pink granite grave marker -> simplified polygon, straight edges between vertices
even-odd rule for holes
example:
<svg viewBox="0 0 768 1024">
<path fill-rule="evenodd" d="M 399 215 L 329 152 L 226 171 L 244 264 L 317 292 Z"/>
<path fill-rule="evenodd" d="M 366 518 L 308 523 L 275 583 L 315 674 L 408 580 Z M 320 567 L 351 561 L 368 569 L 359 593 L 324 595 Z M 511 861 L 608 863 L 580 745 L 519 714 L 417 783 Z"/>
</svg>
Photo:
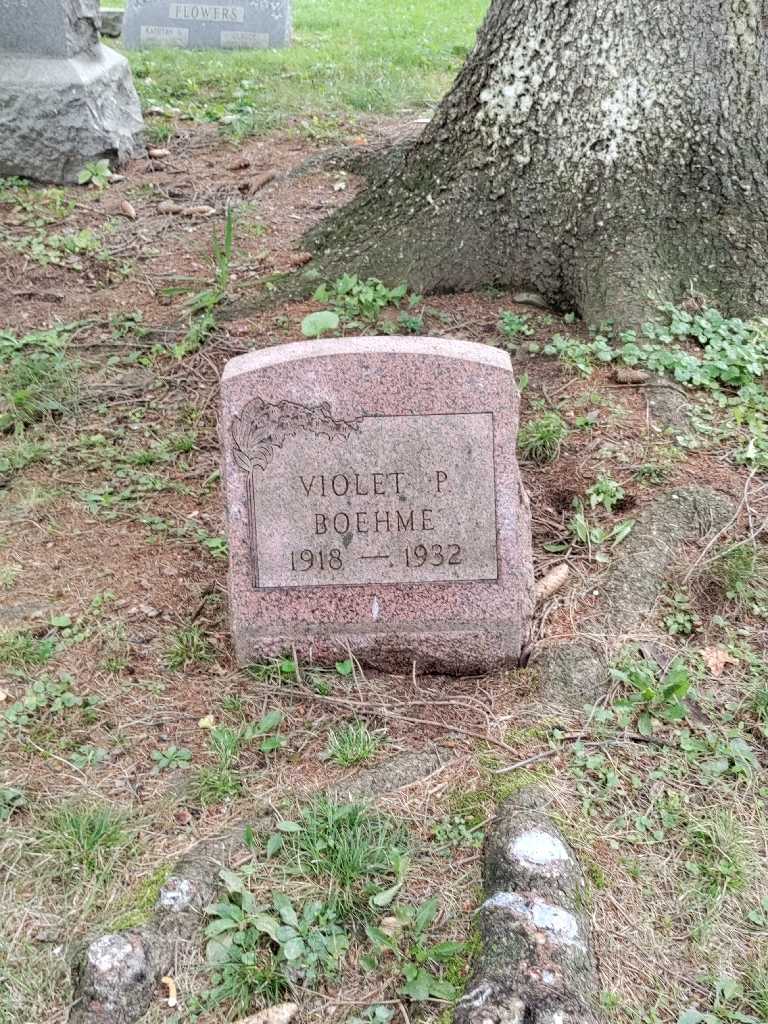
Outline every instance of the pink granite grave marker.
<svg viewBox="0 0 768 1024">
<path fill-rule="evenodd" d="M 515 456 L 519 399 L 508 356 L 500 350 L 464 341 L 426 338 L 373 337 L 303 342 L 260 350 L 231 360 L 223 371 L 220 427 L 230 546 L 230 617 L 237 659 L 244 665 L 295 651 L 302 660 L 320 665 L 346 658 L 350 651 L 365 664 L 386 669 L 468 673 L 515 665 L 526 638 L 534 599 L 529 511 Z"/>
</svg>

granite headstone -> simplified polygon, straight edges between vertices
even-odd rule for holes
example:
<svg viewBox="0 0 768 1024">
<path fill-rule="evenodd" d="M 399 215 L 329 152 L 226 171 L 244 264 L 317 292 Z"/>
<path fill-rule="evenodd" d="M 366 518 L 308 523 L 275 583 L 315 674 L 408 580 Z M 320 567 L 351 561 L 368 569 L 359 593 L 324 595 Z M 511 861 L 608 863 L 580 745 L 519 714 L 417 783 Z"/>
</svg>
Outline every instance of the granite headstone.
<svg viewBox="0 0 768 1024">
<path fill-rule="evenodd" d="M 108 158 L 114 166 L 140 152 L 143 128 L 140 107 L 126 59 L 100 44 L 98 32 L 99 14 L 98 0 L 0 0 L 0 177 L 20 176 L 47 182 L 73 183 L 86 163 Z"/>
<path fill-rule="evenodd" d="M 237 658 L 245 665 L 293 651 L 315 664 L 346 657 L 350 650 L 364 663 L 387 669 L 468 673 L 516 664 L 527 636 L 534 598 L 529 511 L 515 455 L 519 398 L 507 353 L 487 346 L 444 339 L 391 337 L 314 341 L 278 346 L 232 359 L 223 370 L 220 427 L 230 550 L 230 616 Z"/>
<path fill-rule="evenodd" d="M 290 44 L 292 27 L 291 12 L 291 0 L 236 0 L 232 3 L 198 3 L 173 0 L 127 0 L 122 36 L 124 45 L 129 48 L 174 47 L 189 49 L 259 49 L 283 47 Z"/>
</svg>

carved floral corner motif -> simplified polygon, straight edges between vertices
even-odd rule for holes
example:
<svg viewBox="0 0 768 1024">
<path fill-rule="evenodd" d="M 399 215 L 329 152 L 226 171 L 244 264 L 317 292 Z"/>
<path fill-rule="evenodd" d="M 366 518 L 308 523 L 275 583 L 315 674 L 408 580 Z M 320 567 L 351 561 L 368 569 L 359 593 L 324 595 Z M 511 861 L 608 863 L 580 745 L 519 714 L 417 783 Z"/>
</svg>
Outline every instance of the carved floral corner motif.
<svg viewBox="0 0 768 1024">
<path fill-rule="evenodd" d="M 265 471 L 273 459 L 275 450 L 282 448 L 286 439 L 301 433 L 308 433 L 326 437 L 330 440 L 336 437 L 348 438 L 352 432 L 358 430 L 362 418 L 351 421 L 336 420 L 332 417 L 330 403 L 322 403 L 316 406 L 307 406 L 287 401 L 271 404 L 257 397 L 247 403 L 238 416 L 234 417 L 231 430 L 233 442 L 233 456 L 236 464 L 250 475 L 257 469 Z"/>
</svg>

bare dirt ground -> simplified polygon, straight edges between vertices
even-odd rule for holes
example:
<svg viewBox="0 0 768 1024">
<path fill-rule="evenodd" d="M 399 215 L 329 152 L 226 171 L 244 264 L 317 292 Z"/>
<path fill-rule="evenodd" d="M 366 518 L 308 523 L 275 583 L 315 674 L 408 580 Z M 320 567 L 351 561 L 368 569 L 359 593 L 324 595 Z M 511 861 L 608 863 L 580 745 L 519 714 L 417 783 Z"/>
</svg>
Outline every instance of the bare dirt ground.
<svg viewBox="0 0 768 1024">
<path fill-rule="evenodd" d="M 218 379 L 225 361 L 241 352 L 298 339 L 314 300 L 268 302 L 270 283 L 308 261 L 297 242 L 308 227 L 348 200 L 360 183 L 338 170 L 289 175 L 319 148 L 296 133 L 253 139 L 234 147 L 209 128 L 180 123 L 166 155 L 135 161 L 106 189 L 4 190 L 0 196 L 0 329 L 15 336 L 78 323 L 66 336 L 67 371 L 79 382 L 75 401 L 7 438 L 2 450 L 0 577 L 0 714 L 64 675 L 77 702 L 56 706 L 54 689 L 0 732 L 0 790 L 24 795 L 6 816 L 0 906 L 0 1020 L 14 1024 L 62 1021 L 69 1001 L 66 956 L 72 941 L 141 921 L 175 857 L 195 841 L 269 804 L 278 819 L 296 816 L 296 804 L 355 770 L 328 759 L 329 732 L 361 720 L 381 741 L 365 764 L 385 763 L 399 752 L 441 748 L 445 765 L 426 780 L 378 801 L 410 830 L 414 867 L 399 898 L 411 906 L 441 896 L 433 941 L 458 937 L 468 946 L 443 973 L 461 988 L 472 946 L 472 912 L 479 898 L 480 854 L 476 840 L 498 799 L 535 777 L 547 787 L 551 807 L 584 860 L 605 1012 L 622 1021 L 673 1022 L 692 1005 L 721 1014 L 717 1020 L 768 1019 L 764 934 L 765 738 L 758 694 L 766 692 L 765 619 L 704 590 L 670 583 L 669 602 L 682 590 L 698 620 L 690 634 L 669 633 L 663 617 L 686 608 L 661 603 L 651 631 L 668 655 L 684 654 L 698 693 L 685 749 L 625 742 L 591 713 L 539 701 L 535 670 L 458 681 L 273 666 L 249 673 L 238 670 L 230 654 L 225 597 L 226 565 L 216 426 Z M 766 516 L 765 502 L 743 503 L 747 473 L 715 447 L 686 443 L 690 430 L 659 417 L 644 386 L 620 386 L 608 368 L 584 378 L 558 362 L 532 355 L 515 360 L 527 422 L 557 407 L 570 429 L 557 460 L 522 466 L 532 505 L 538 576 L 566 558 L 571 581 L 541 612 L 534 635 L 539 645 L 580 634 L 604 565 L 567 537 L 574 502 L 604 473 L 620 482 L 626 494 L 611 512 L 594 513 L 607 528 L 634 517 L 663 490 L 706 484 L 743 504 L 731 534 L 749 529 L 748 513 Z M 449 1020 L 450 1000 L 409 1001 L 393 964 L 362 970 L 356 945 L 337 977 L 299 991 L 300 1020 L 345 1021 L 377 1004 L 392 1010 L 394 1021 Z M 527 315 L 536 339 L 584 329 L 490 292 L 423 299 L 424 333 L 501 345 L 500 311 Z M 234 789 L 218 798 L 200 785 L 200 769 L 217 769 L 210 724 L 237 727 L 281 710 L 283 749 L 268 754 L 249 743 L 238 753 Z M 197 349 L 174 354 L 190 324 L 189 295 L 210 287 L 216 272 L 212 236 L 222 237 L 227 205 L 235 212 L 235 243 L 226 300 L 215 308 L 215 328 Z M 63 847 L 52 839 L 62 807 L 108 806 L 121 815 L 121 835 L 90 864 L 81 843 Z M 197 1011 L 193 997 L 210 986 L 201 948 L 192 948 L 177 966 L 181 1009 L 168 1009 L 161 989 L 148 1020 L 227 1020 L 228 1006 Z M 377 144 L 419 129 L 411 123 L 373 122 L 350 145 Z M 715 647 L 731 656 L 715 675 L 699 652 Z M 707 544 L 705 537 L 681 555 L 681 575 Z M 722 978 L 733 979 L 742 995 L 717 996 Z M 163 765 L 156 755 L 172 747 L 190 754 Z M 503 775 L 496 769 L 540 755 L 540 759 Z M 736 732 L 749 739 L 749 755 L 732 747 Z M 615 682 L 603 709 L 624 692 Z M 74 248 L 61 247 L 60 236 L 80 238 Z M 544 548 L 566 538 L 566 553 Z"/>
</svg>

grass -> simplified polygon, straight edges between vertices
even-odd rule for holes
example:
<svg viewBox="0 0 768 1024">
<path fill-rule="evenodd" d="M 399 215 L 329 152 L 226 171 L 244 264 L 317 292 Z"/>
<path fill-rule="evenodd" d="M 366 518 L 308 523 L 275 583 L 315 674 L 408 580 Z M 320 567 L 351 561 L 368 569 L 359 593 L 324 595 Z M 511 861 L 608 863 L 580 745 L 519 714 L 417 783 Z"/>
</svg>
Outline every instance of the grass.
<svg viewBox="0 0 768 1024">
<path fill-rule="evenodd" d="M 37 442 L 30 439 L 22 433 L 12 435 L 0 442 L 0 476 L 10 475 L 19 472 L 30 465 L 43 460 L 49 452 L 51 448 L 50 444 Z"/>
<path fill-rule="evenodd" d="M 180 628 L 173 632 L 166 648 L 164 659 L 168 668 L 177 671 L 182 670 L 191 664 L 203 664 L 211 661 L 213 657 L 213 649 L 199 626 L 191 625 Z"/>
<path fill-rule="evenodd" d="M 15 668 L 44 665 L 52 658 L 56 651 L 56 642 L 49 637 L 39 638 L 24 630 L 0 634 L 0 664 Z"/>
<path fill-rule="evenodd" d="M 242 791 L 242 785 L 236 769 L 237 761 L 240 755 L 243 741 L 240 733 L 226 726 L 217 726 L 211 730 L 210 742 L 212 751 L 216 760 L 215 764 L 201 767 L 196 774 L 193 787 L 195 795 L 203 806 L 215 805 L 239 796 Z"/>
<path fill-rule="evenodd" d="M 564 799 L 570 808 L 560 823 L 576 850 L 591 882 L 585 896 L 595 917 L 596 934 L 610 922 L 611 940 L 602 946 L 603 980 L 615 989 L 603 995 L 615 1012 L 609 1019 L 626 1024 L 680 1022 L 689 1006 L 718 1009 L 714 990 L 723 979 L 731 978 L 743 988 L 744 996 L 728 1000 L 728 1012 L 736 1014 L 760 1005 L 764 965 L 760 955 L 765 888 L 761 870 L 767 823 L 755 787 L 755 769 L 741 772 L 731 756 L 732 744 L 753 745 L 752 706 L 744 700 L 744 667 L 739 667 L 729 679 L 719 678 L 710 685 L 700 671 L 695 695 L 682 697 L 678 714 L 658 717 L 654 732 L 669 745 L 656 748 L 625 744 L 619 754 L 609 746 L 571 748 L 571 767 L 577 787 Z M 684 977 L 712 978 L 712 995 L 692 994 L 681 971 L 661 983 L 664 963 L 687 964 Z M 611 715 L 626 708 L 620 693 L 611 707 L 590 708 L 591 727 L 611 736 Z M 692 700 L 722 732 L 723 739 L 690 720 Z M 617 902 L 628 908 L 635 898 L 643 908 L 615 918 L 611 908 Z M 710 1024 L 740 1019 L 725 1014 L 725 1004 Z M 565 795 L 564 779 L 558 777 L 549 782 Z M 753 665 L 749 675 L 758 681 L 764 668 Z M 620 712 L 619 729 L 628 721 Z M 690 671 L 696 672 L 693 656 Z"/>
<path fill-rule="evenodd" d="M 0 1020 L 5 1024 L 20 1024 L 27 1021 L 45 1021 L 50 1008 L 69 988 L 65 962 L 57 948 L 17 937 L 4 937 L 0 929 Z"/>
<path fill-rule="evenodd" d="M 322 140 L 337 133 L 337 119 L 357 114 L 390 114 L 403 109 L 421 109 L 440 100 L 472 44 L 488 5 L 486 0 L 468 0 L 460 5 L 448 0 L 419 4 L 404 0 L 393 0 L 385 4 L 355 0 L 297 0 L 294 13 L 295 37 L 292 47 L 280 50 L 236 52 L 163 50 L 127 52 L 143 105 L 177 108 L 201 121 L 214 121 L 224 116 L 236 118 L 228 127 L 236 134 L 258 133 L 284 124 L 287 118 L 300 118 L 302 132 Z"/>
<path fill-rule="evenodd" d="M 749 880 L 751 864 L 754 854 L 740 822 L 730 810 L 724 808 L 705 816 L 698 817 L 689 823 L 685 831 L 686 869 L 691 877 L 693 896 L 715 903 L 728 893 L 742 891 Z"/>
<path fill-rule="evenodd" d="M 132 834 L 128 827 L 126 815 L 107 805 L 88 805 L 64 804 L 49 811 L 43 818 L 36 831 L 31 845 L 36 853 L 51 857 L 55 863 L 57 872 L 61 874 L 78 874 L 86 877 L 103 876 L 109 873 L 115 860 L 131 842 Z"/>
<path fill-rule="evenodd" d="M 38 420 L 71 412 L 76 406 L 78 394 L 77 364 L 62 349 L 64 335 L 54 331 L 32 334 L 20 339 L 8 332 L 0 332 L 0 432 L 18 431 Z"/>
<path fill-rule="evenodd" d="M 352 766 L 363 762 L 371 758 L 376 752 L 381 744 L 381 736 L 371 732 L 365 722 L 355 721 L 350 723 L 346 723 L 337 729 L 331 729 L 328 735 L 327 752 L 329 759 L 341 766 Z"/>
<path fill-rule="evenodd" d="M 547 412 L 522 426 L 519 433 L 518 446 L 521 456 L 526 459 L 542 464 L 554 461 L 559 455 L 562 445 L 568 433 L 567 424 L 557 412 Z"/>
<path fill-rule="evenodd" d="M 60 1000 L 67 1004 L 70 997 L 69 963 L 57 943 L 68 944 L 108 930 L 115 913 L 114 907 L 135 884 L 137 860 L 142 848 L 136 841 L 139 819 L 107 802 L 50 796 L 58 802 L 43 804 L 30 799 L 11 820 L 0 827 L 0 862 L 3 866 L 0 899 L 0 1021 L 15 1024 L 25 1021 L 52 1021 L 58 1016 L 56 1008 Z"/>
<path fill-rule="evenodd" d="M 333 897 L 340 906 L 348 907 L 365 901 L 371 888 L 393 873 L 393 859 L 405 853 L 408 846 L 407 832 L 403 826 L 392 818 L 359 804 L 342 804 L 323 796 L 316 799 L 303 810 L 292 831 L 283 832 L 283 854 L 300 874 L 327 880 L 332 883 Z"/>
<path fill-rule="evenodd" d="M 194 795 L 202 806 L 215 806 L 236 798 L 242 794 L 242 785 L 234 769 L 228 766 L 219 764 L 211 766 L 204 766 L 198 769 L 194 780 L 193 791 Z"/>
<path fill-rule="evenodd" d="M 768 554 L 759 543 L 744 542 L 727 546 L 704 565 L 696 574 L 696 579 L 706 587 L 710 587 L 728 601 L 733 603 L 741 612 L 748 611 L 768 610 Z"/>
</svg>

